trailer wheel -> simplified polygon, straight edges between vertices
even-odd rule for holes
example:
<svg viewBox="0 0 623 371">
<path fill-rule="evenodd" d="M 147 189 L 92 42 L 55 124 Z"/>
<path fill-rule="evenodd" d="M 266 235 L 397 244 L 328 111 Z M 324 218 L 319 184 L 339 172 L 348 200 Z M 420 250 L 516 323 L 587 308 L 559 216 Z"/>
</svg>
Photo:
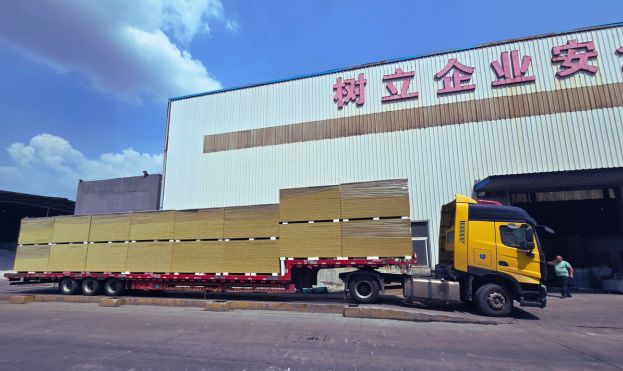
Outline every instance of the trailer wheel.
<svg viewBox="0 0 623 371">
<path fill-rule="evenodd" d="M 101 282 L 91 277 L 87 277 L 89 278 L 84 279 L 82 283 L 82 291 L 84 295 L 91 296 L 96 295 L 99 293 L 101 286 Z"/>
<path fill-rule="evenodd" d="M 79 288 L 79 286 L 78 282 L 74 279 L 70 277 L 65 277 L 60 281 L 59 286 L 59 290 L 62 295 L 72 295 L 76 294 Z"/>
<path fill-rule="evenodd" d="M 349 283 L 349 291 L 352 299 L 356 302 L 365 304 L 372 303 L 376 302 L 380 293 L 380 290 L 378 281 L 372 277 L 359 275 L 352 278 Z"/>
<path fill-rule="evenodd" d="M 492 317 L 503 317 L 507 316 L 511 313 L 513 306 L 513 301 L 506 288 L 503 286 L 496 284 L 486 284 L 477 289 L 475 296 L 475 303 L 478 310 L 484 315 Z"/>
<path fill-rule="evenodd" d="M 123 292 L 124 287 L 123 282 L 117 279 L 113 278 L 112 278 L 105 281 L 104 288 L 105 294 L 108 296 L 120 296 Z"/>
</svg>

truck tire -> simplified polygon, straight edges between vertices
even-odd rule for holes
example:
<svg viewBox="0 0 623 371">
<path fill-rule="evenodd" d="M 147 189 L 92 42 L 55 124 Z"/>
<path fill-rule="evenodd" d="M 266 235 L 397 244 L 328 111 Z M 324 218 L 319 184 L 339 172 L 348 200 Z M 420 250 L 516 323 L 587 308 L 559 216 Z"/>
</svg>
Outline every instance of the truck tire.
<svg viewBox="0 0 623 371">
<path fill-rule="evenodd" d="M 63 277 L 59 283 L 59 292 L 63 295 L 73 295 L 77 293 L 80 286 L 76 280 L 70 277 Z"/>
<path fill-rule="evenodd" d="M 105 294 L 108 296 L 119 296 L 123 293 L 124 287 L 123 282 L 117 279 L 113 278 L 112 278 L 105 281 L 104 288 Z"/>
<path fill-rule="evenodd" d="M 99 294 L 101 287 L 101 282 L 91 277 L 87 277 L 89 278 L 85 278 L 82 282 L 82 291 L 83 295 L 92 296 Z"/>
<path fill-rule="evenodd" d="M 364 276 L 360 275 L 352 278 L 349 283 L 349 290 L 351 297 L 354 301 L 358 303 L 367 304 L 376 302 L 380 293 L 380 289 L 378 281 L 374 278 L 369 276 Z"/>
<path fill-rule="evenodd" d="M 477 289 L 475 295 L 475 303 L 476 307 L 483 315 L 493 317 L 503 317 L 507 316 L 511 313 L 513 306 L 513 300 L 506 287 L 498 284 L 485 284 Z"/>
</svg>

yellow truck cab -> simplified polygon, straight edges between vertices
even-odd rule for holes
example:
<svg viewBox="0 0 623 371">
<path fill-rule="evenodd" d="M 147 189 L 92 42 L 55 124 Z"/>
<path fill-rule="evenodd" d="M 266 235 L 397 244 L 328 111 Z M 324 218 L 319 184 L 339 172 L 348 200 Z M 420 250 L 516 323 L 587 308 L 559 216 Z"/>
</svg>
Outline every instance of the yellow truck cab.
<svg viewBox="0 0 623 371">
<path fill-rule="evenodd" d="M 435 279 L 411 279 L 404 283 L 405 296 L 410 298 L 473 303 L 482 314 L 490 316 L 506 316 L 512 311 L 514 299 L 522 306 L 545 307 L 547 290 L 543 284 L 546 278 L 546 261 L 536 233 L 537 223 L 523 209 L 485 201 L 478 202 L 465 196 L 457 195 L 455 200 L 443 206 L 441 214 L 439 263 L 435 268 Z"/>
</svg>

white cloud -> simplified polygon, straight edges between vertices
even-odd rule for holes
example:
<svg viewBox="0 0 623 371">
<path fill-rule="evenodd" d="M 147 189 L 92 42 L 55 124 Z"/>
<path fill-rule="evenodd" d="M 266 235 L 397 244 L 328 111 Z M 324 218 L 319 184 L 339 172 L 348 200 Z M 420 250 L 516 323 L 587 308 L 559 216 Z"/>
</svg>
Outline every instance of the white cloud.
<svg viewBox="0 0 623 371">
<path fill-rule="evenodd" d="M 238 22 L 234 20 L 227 20 L 225 23 L 225 29 L 231 32 L 235 32 L 238 30 L 239 26 Z"/>
<path fill-rule="evenodd" d="M 41 134 L 32 138 L 27 144 L 19 142 L 11 144 L 7 150 L 14 164 L 7 166 L 0 166 L 0 189 L 45 195 L 65 197 L 75 199 L 78 179 L 90 180 L 103 179 L 140 175 L 144 169 L 151 173 L 158 173 L 162 172 L 163 154 L 156 154 L 140 153 L 130 147 L 118 153 L 105 153 L 94 159 L 88 158 L 63 138 L 49 134 Z"/>
<path fill-rule="evenodd" d="M 175 96 L 218 89 L 222 86 L 207 70 L 201 61 L 196 59 L 188 52 L 187 47 L 194 37 L 202 33 L 209 33 L 211 21 L 220 22 L 228 31 L 235 32 L 238 23 L 226 18 L 220 0 L 152 0 L 132 1 L 120 0 L 98 1 L 68 0 L 40 0 L 35 2 L 29 1 L 10 1 L 0 2 L 0 41 L 22 51 L 31 57 L 52 66 L 59 72 L 77 72 L 86 76 L 98 88 L 132 101 L 139 101 L 146 97 L 164 99 Z"/>
</svg>

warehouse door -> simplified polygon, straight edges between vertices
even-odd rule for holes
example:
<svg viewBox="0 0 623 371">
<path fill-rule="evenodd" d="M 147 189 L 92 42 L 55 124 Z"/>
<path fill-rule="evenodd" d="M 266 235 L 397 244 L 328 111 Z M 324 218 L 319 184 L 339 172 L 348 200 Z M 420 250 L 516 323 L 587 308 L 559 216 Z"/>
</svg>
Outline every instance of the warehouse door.
<svg viewBox="0 0 623 371">
<path fill-rule="evenodd" d="M 561 255 L 577 269 L 576 286 L 583 288 L 599 288 L 600 283 L 590 272 L 598 267 L 607 267 L 616 272 L 623 272 L 623 201 L 621 197 L 621 186 L 623 182 L 623 169 L 601 169 L 581 171 L 528 174 L 489 177 L 474 187 L 477 198 L 497 200 L 505 204 L 524 208 L 539 224 L 550 226 L 556 233 L 551 235 L 542 230 L 538 230 L 540 240 L 547 259 L 552 260 L 557 255 Z M 550 284 L 555 284 L 554 274 L 550 267 L 548 276 Z"/>
</svg>

